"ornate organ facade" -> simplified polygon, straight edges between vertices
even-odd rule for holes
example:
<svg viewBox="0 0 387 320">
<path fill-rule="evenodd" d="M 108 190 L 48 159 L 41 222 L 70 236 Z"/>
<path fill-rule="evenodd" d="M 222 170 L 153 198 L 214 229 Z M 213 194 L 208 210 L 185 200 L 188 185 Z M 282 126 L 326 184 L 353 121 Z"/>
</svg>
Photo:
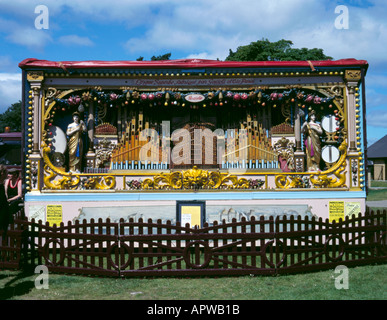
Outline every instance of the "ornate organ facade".
<svg viewBox="0 0 387 320">
<path fill-rule="evenodd" d="M 350 59 L 334 61 L 264 62 L 227 62 L 207 60 L 58 62 L 28 59 L 19 63 L 23 73 L 23 103 L 25 166 L 24 176 L 26 211 L 32 215 L 47 211 L 47 204 L 61 205 L 64 220 L 72 219 L 86 213 L 88 208 L 123 207 L 123 215 L 134 210 L 138 216 L 153 206 L 161 212 L 173 211 L 177 201 L 204 201 L 209 211 L 226 203 L 227 210 L 258 211 L 260 207 L 273 213 L 276 206 L 295 208 L 299 205 L 307 208 L 303 211 L 327 218 L 331 199 L 356 204 L 364 210 L 366 183 L 364 145 L 365 128 L 362 120 L 365 110 L 364 78 L 368 65 L 366 61 Z M 77 169 L 69 167 L 75 158 L 79 164 Z M 71 128 L 75 128 L 77 136 L 73 138 Z"/>
</svg>

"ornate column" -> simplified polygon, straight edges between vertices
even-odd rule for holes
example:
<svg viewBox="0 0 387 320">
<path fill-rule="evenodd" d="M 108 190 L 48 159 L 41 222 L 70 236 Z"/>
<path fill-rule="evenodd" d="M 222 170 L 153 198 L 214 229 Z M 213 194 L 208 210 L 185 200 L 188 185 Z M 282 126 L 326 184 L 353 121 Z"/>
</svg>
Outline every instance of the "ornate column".
<svg viewBox="0 0 387 320">
<path fill-rule="evenodd" d="M 305 154 L 302 149 L 301 144 L 301 119 L 300 110 L 297 103 L 295 105 L 294 121 L 295 143 L 296 149 L 294 153 L 295 163 L 295 171 L 299 172 L 303 172 L 305 169 Z"/>
<path fill-rule="evenodd" d="M 347 86 L 347 116 L 348 134 L 349 148 L 349 152 L 357 152 L 356 139 L 356 89 L 361 78 L 361 70 L 346 70 L 345 74 L 345 78 Z"/>
<path fill-rule="evenodd" d="M 94 103 L 92 100 L 89 104 L 89 113 L 87 123 L 88 134 L 89 142 L 89 147 L 88 151 L 86 155 L 86 161 L 87 167 L 95 167 L 95 162 L 96 154 L 94 148 Z"/>
<path fill-rule="evenodd" d="M 361 79 L 361 70 L 346 70 L 345 75 L 346 84 L 347 88 L 347 116 L 348 138 L 348 143 L 349 147 L 348 152 L 348 163 L 350 167 L 350 178 L 349 185 L 351 190 L 361 190 L 360 169 L 364 163 L 361 162 L 362 158 L 359 153 L 358 142 L 360 143 L 361 138 L 358 134 L 357 126 L 358 128 L 357 122 L 361 123 L 360 122 L 358 111 L 357 108 L 359 106 L 357 89 L 359 82 Z"/>
<path fill-rule="evenodd" d="M 302 151 L 301 146 L 301 128 L 300 115 L 299 108 L 297 104 L 295 104 L 294 124 L 295 136 L 296 147 L 296 151 Z"/>
<path fill-rule="evenodd" d="M 42 107 L 41 91 L 44 78 L 43 72 L 38 71 L 27 72 L 27 80 L 30 84 L 31 90 L 31 99 L 30 101 L 32 109 L 32 115 L 28 119 L 29 126 L 32 130 L 30 131 L 32 143 L 32 149 L 26 150 L 28 157 L 26 164 L 26 180 L 27 188 L 26 186 L 27 191 L 36 190 L 40 190 L 43 173 L 43 164 L 42 157 L 40 153 L 40 148 L 42 128 Z"/>
<path fill-rule="evenodd" d="M 43 76 L 43 72 L 27 72 L 27 79 L 29 82 L 31 87 L 33 99 L 33 133 L 32 131 L 33 137 L 33 154 L 39 153 L 41 136 L 41 128 L 42 108 L 40 96 L 42 82 L 44 78 Z"/>
</svg>

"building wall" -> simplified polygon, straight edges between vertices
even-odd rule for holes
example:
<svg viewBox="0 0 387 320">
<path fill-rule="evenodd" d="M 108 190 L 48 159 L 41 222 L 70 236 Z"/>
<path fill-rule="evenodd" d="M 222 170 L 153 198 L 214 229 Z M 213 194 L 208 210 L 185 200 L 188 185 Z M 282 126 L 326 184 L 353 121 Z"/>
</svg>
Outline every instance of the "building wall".
<svg viewBox="0 0 387 320">
<path fill-rule="evenodd" d="M 386 175 L 386 159 L 375 159 L 374 162 L 374 180 L 387 180 Z"/>
<path fill-rule="evenodd" d="M 238 222 L 243 218 L 250 219 L 253 215 L 257 220 L 263 215 L 267 220 L 270 216 L 287 215 L 318 217 L 324 219 L 337 220 L 346 216 L 365 211 L 365 200 L 362 192 L 351 193 L 345 192 L 314 191 L 296 192 L 291 200 L 285 192 L 274 191 L 263 195 L 262 192 L 228 193 L 209 193 L 205 192 L 189 193 L 166 193 L 162 194 L 152 193 L 145 194 L 137 193 L 128 194 L 120 193 L 109 194 L 95 193 L 82 194 L 78 193 L 71 193 L 63 194 L 59 197 L 54 193 L 27 195 L 26 214 L 30 219 L 41 220 L 51 224 L 56 221 L 61 222 L 80 220 L 80 221 L 93 219 L 97 221 L 100 217 L 104 220 L 108 218 L 113 222 L 117 222 L 121 219 L 127 222 L 132 217 L 136 222 L 141 217 L 145 222 L 149 219 L 176 222 L 177 201 L 197 201 L 205 203 L 205 221 L 209 223 L 216 221 L 220 222 L 224 220 L 230 223 L 234 217 Z"/>
</svg>

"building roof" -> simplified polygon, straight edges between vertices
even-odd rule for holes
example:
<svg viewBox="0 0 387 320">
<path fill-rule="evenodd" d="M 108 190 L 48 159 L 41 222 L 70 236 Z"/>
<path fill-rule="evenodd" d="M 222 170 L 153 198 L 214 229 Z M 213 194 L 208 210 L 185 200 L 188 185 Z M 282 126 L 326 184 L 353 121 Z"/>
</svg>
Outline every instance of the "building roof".
<svg viewBox="0 0 387 320">
<path fill-rule="evenodd" d="M 2 139 L 4 141 L 21 141 L 22 135 L 22 133 L 20 132 L 8 132 L 6 133 L 0 133 L 0 139 Z"/>
<path fill-rule="evenodd" d="M 385 135 L 385 136 L 370 146 L 367 150 L 367 157 L 368 159 L 381 158 L 387 158 L 387 135 Z"/>
<path fill-rule="evenodd" d="M 313 71 L 317 68 L 321 68 L 328 67 L 332 68 L 336 67 L 345 68 L 361 67 L 368 68 L 368 62 L 365 60 L 357 60 L 352 58 L 348 59 L 315 61 L 224 61 L 201 59 L 157 60 L 159 61 L 70 61 L 56 61 L 40 60 L 33 58 L 28 58 L 19 63 L 19 67 L 23 69 L 33 69 L 37 68 L 52 69 L 66 69 L 97 68 L 137 68 L 141 69 L 156 68 L 208 68 L 308 68 Z"/>
</svg>

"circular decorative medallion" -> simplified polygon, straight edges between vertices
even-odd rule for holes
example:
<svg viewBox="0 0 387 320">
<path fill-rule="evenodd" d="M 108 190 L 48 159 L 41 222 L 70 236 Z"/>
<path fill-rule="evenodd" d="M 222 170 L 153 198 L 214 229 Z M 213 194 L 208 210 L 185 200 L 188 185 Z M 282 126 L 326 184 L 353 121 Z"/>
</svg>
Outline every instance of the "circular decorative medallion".
<svg viewBox="0 0 387 320">
<path fill-rule="evenodd" d="M 334 163 L 338 160 L 340 156 L 340 152 L 337 147 L 328 145 L 322 148 L 322 152 L 321 154 L 322 158 L 326 163 L 330 164 Z"/>
</svg>

